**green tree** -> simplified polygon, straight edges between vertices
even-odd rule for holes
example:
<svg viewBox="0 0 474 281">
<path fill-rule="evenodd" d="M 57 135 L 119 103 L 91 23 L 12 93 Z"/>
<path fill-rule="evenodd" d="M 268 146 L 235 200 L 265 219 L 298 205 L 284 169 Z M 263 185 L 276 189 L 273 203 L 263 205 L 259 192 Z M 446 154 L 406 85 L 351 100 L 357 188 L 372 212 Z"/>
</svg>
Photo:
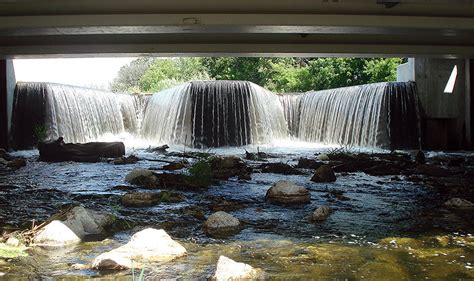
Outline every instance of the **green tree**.
<svg viewBox="0 0 474 281">
<path fill-rule="evenodd" d="M 365 66 L 364 72 L 369 78 L 367 83 L 372 83 L 390 81 L 396 81 L 396 67 L 402 63 L 402 59 L 398 58 L 389 58 L 387 59 L 374 59 L 366 61 Z"/>
<path fill-rule="evenodd" d="M 143 75 L 140 80 L 140 87 L 142 91 L 149 92 L 156 92 L 192 80 L 208 80 L 209 76 L 206 71 L 206 70 L 202 65 L 200 58 L 174 58 L 172 59 L 157 59 Z"/>
<path fill-rule="evenodd" d="M 110 86 L 111 90 L 115 92 L 141 92 L 140 84 L 140 80 L 146 71 L 148 70 L 155 60 L 155 58 L 145 57 L 141 57 L 120 68 L 116 78 L 112 82 Z"/>
</svg>

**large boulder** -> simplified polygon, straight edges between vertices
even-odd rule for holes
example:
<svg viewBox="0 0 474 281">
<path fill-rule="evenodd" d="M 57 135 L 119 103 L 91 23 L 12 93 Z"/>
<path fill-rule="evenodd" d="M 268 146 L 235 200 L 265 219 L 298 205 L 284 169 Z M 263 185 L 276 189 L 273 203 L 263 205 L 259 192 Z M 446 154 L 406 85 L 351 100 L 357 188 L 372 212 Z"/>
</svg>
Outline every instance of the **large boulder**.
<svg viewBox="0 0 474 281">
<path fill-rule="evenodd" d="M 313 212 L 308 219 L 312 222 L 318 222 L 326 220 L 331 214 L 334 211 L 329 207 L 324 205 L 319 207 L 315 210 Z"/>
<path fill-rule="evenodd" d="M 39 246 L 54 247 L 58 247 L 65 246 L 81 242 L 81 238 L 62 222 L 57 220 L 54 220 L 48 224 L 34 237 L 33 241 L 35 245 Z"/>
<path fill-rule="evenodd" d="M 204 232 L 208 235 L 212 237 L 221 238 L 238 233 L 241 229 L 240 221 L 236 218 L 230 214 L 222 211 L 218 211 L 210 216 L 208 218 L 204 223 L 203 228 Z"/>
<path fill-rule="evenodd" d="M 106 234 L 107 227 L 111 225 L 115 221 L 115 217 L 111 215 L 106 213 L 85 208 L 81 206 L 77 206 L 72 209 L 66 214 L 66 219 L 63 223 L 67 226 L 82 239 L 83 238 L 90 235 L 102 235 Z"/>
<path fill-rule="evenodd" d="M 314 174 L 312 178 L 311 177 L 311 181 L 316 182 L 334 182 L 336 181 L 336 177 L 333 170 L 330 165 L 325 164 L 316 169 Z"/>
<path fill-rule="evenodd" d="M 220 256 L 217 265 L 216 270 L 214 274 L 210 280 L 222 281 L 241 280 L 246 280 L 257 279 L 259 276 L 259 271 L 248 264 L 236 262 L 224 256 Z"/>
<path fill-rule="evenodd" d="M 267 200 L 273 203 L 282 204 L 305 204 L 310 202 L 310 195 L 309 191 L 305 188 L 288 181 L 280 180 L 272 185 L 272 187 L 267 191 L 266 196 L 266 200 Z"/>
<path fill-rule="evenodd" d="M 97 211 L 87 209 L 81 206 L 77 206 L 66 212 L 64 221 L 54 220 L 41 229 L 34 238 L 35 245 L 57 247 L 78 243 L 87 236 L 103 236 L 107 233 L 106 229 L 113 223 L 115 219 L 112 215 Z"/>
<path fill-rule="evenodd" d="M 142 267 L 143 265 L 155 262 L 170 261 L 187 254 L 186 250 L 182 245 L 175 241 L 162 229 L 158 230 L 152 228 L 148 228 L 134 234 L 128 243 L 120 247 L 100 255 L 94 259 L 92 266 L 97 269 L 104 269 L 115 270 Z"/>
</svg>

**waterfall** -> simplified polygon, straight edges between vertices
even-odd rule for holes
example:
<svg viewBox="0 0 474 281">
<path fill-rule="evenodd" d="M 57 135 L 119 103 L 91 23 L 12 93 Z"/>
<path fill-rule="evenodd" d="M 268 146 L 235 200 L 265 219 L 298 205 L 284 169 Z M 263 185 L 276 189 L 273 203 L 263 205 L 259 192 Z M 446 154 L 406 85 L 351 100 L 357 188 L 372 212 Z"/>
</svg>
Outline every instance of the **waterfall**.
<svg viewBox="0 0 474 281">
<path fill-rule="evenodd" d="M 350 146 L 391 148 L 400 147 L 417 147 L 419 143 L 419 114 L 415 87 L 413 83 L 395 83 L 389 82 L 349 87 L 305 93 L 300 96 L 300 109 L 298 127 L 298 137 L 302 140 L 310 142 L 317 142 Z"/>
<path fill-rule="evenodd" d="M 154 94 L 145 112 L 142 129 L 142 135 L 146 138 L 162 143 L 183 143 L 191 146 L 198 147 L 239 146 L 253 143 L 259 143 L 270 142 L 275 139 L 287 137 L 287 131 L 282 107 L 274 94 L 250 82 L 236 81 L 197 81 L 185 84 Z"/>
<path fill-rule="evenodd" d="M 299 94 L 287 94 L 283 95 L 279 95 L 280 101 L 284 109 L 284 115 L 287 122 L 289 132 L 290 132 L 291 136 L 296 137 L 298 136 L 298 132 L 300 107 L 300 103 L 301 99 Z"/>
<path fill-rule="evenodd" d="M 26 143 L 18 138 L 30 138 L 41 130 L 47 139 L 55 139 L 62 136 L 66 142 L 86 142 L 95 140 L 102 135 L 106 133 L 118 134 L 124 132 L 137 132 L 137 125 L 136 110 L 133 97 L 127 94 L 120 94 L 84 88 L 51 83 L 17 83 L 14 114 L 14 133 L 15 143 L 31 144 L 31 140 Z M 34 116 L 30 116 L 31 101 L 35 102 L 37 106 Z M 25 128 L 25 124 L 30 124 L 30 128 Z M 25 135 L 25 129 L 30 136 Z"/>
<path fill-rule="evenodd" d="M 141 130 L 141 134 L 144 138 L 152 140 L 157 143 L 173 143 L 190 145 L 192 137 L 191 116 L 191 96 L 186 93 L 190 85 L 184 84 L 154 94 L 149 100 L 144 113 Z"/>
<path fill-rule="evenodd" d="M 106 133 L 117 134 L 127 132 L 157 144 L 183 144 L 194 147 L 240 146 L 250 144 L 268 144 L 277 140 L 291 138 L 300 141 L 350 146 L 388 148 L 420 148 L 420 117 L 416 85 L 412 82 L 398 82 L 380 83 L 296 94 L 278 95 L 248 81 L 193 81 L 151 95 L 121 94 L 51 83 L 17 83 L 15 94 L 12 128 L 13 144 L 15 148 L 33 147 L 38 138 L 54 139 L 61 136 L 68 142 L 86 142 L 96 140 Z"/>
</svg>

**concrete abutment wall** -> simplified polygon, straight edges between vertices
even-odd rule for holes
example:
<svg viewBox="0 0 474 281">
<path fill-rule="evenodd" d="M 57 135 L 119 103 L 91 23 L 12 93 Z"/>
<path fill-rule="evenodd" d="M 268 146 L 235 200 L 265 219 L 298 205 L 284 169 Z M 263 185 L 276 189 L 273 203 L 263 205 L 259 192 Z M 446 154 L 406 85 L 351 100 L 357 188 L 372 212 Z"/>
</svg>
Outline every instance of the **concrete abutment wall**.
<svg viewBox="0 0 474 281">
<path fill-rule="evenodd" d="M 464 149 L 468 149 L 472 148 L 472 127 L 471 104 L 472 90 L 471 92 L 472 76 L 470 73 L 470 60 L 464 59 L 410 58 L 408 62 L 398 67 L 397 72 L 397 81 L 415 81 L 417 85 L 421 108 L 422 122 L 422 137 L 424 149 L 439 149 L 443 150 Z"/>
<path fill-rule="evenodd" d="M 11 125 L 14 94 L 16 82 L 14 68 L 12 60 L 0 60 L 0 148 L 8 148 L 10 131 Z"/>
</svg>

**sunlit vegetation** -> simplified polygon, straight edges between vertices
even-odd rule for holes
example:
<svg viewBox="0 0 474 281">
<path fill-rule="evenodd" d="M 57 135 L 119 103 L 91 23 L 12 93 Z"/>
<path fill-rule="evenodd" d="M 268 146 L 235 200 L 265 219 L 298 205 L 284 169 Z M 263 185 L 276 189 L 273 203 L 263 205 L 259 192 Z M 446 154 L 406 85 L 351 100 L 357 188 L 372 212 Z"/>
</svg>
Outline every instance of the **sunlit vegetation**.
<svg viewBox="0 0 474 281">
<path fill-rule="evenodd" d="M 399 58 L 372 58 L 368 59 L 356 58 L 253 58 L 237 57 L 199 58 L 193 57 L 191 58 L 140 58 L 121 68 L 118 75 L 111 85 L 112 91 L 133 92 L 156 92 L 192 80 L 243 80 L 250 81 L 275 92 L 302 92 L 312 90 L 319 90 L 379 82 L 394 81 L 396 77 L 396 67 L 404 60 Z"/>
</svg>

